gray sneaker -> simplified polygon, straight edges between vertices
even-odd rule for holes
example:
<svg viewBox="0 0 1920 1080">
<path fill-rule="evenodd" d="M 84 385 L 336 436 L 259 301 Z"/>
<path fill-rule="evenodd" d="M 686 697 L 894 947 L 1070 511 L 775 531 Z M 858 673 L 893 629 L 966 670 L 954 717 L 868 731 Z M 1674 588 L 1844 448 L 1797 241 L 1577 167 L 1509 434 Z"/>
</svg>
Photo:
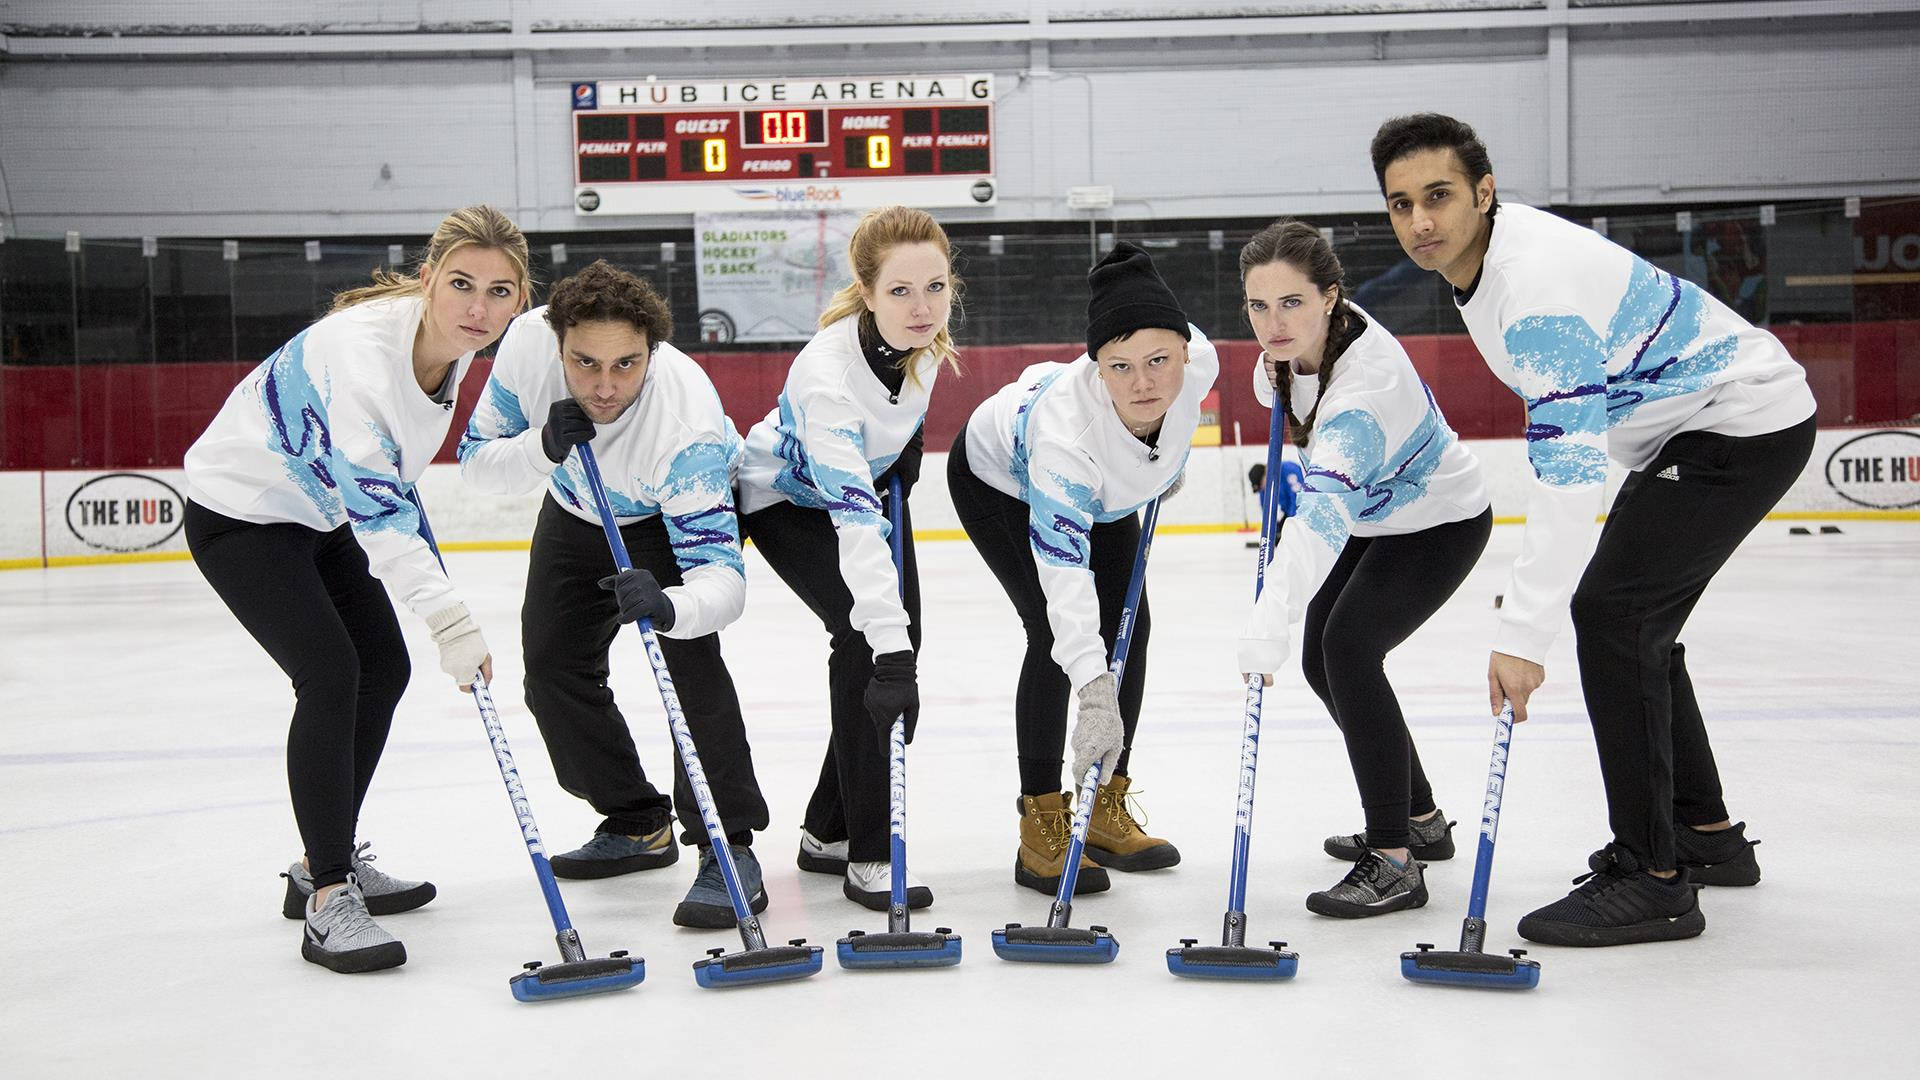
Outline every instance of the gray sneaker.
<svg viewBox="0 0 1920 1080">
<path fill-rule="evenodd" d="M 383 916 L 414 910 L 426 904 L 436 896 L 437 890 L 431 883 L 401 880 L 389 876 L 370 865 L 377 857 L 370 853 L 371 842 L 362 842 L 356 848 L 350 860 L 351 874 L 357 879 L 369 913 Z M 283 916 L 289 919 L 302 919 L 314 888 L 310 872 L 301 862 L 294 862 L 282 876 L 288 883 L 283 903 Z"/>
<path fill-rule="evenodd" d="M 1426 905 L 1428 898 L 1422 874 L 1425 865 L 1411 857 L 1404 866 L 1395 866 L 1386 856 L 1375 850 L 1367 850 L 1340 883 L 1329 889 L 1310 894 L 1305 902 L 1308 909 L 1318 914 L 1340 918 L 1363 918 Z"/>
<path fill-rule="evenodd" d="M 1408 820 L 1411 837 L 1410 849 L 1414 858 L 1426 862 L 1450 860 L 1457 853 L 1451 834 L 1455 822 L 1446 819 L 1444 812 L 1437 812 L 1426 821 Z M 1323 850 L 1332 857 L 1351 862 L 1358 861 L 1368 848 L 1365 833 L 1328 837 L 1323 843 Z"/>
<path fill-rule="evenodd" d="M 636 837 L 616 832 L 599 831 L 580 848 L 551 858 L 550 863 L 556 877 L 570 879 L 597 879 L 668 866 L 677 861 L 679 850 L 674 840 L 672 822 L 670 817 L 664 825 L 642 836 Z"/>
<path fill-rule="evenodd" d="M 675 925 L 694 928 L 731 929 L 737 925 L 737 918 L 727 892 L 718 861 L 710 849 L 702 848 L 697 876 L 685 898 L 675 909 L 672 920 Z M 763 872 L 749 846 L 729 845 L 741 888 L 749 900 L 750 911 L 756 914 L 765 911 L 768 901 L 763 886 Z"/>
<path fill-rule="evenodd" d="M 309 901 L 303 913 L 305 923 L 301 953 L 304 959 L 339 973 L 359 973 L 396 967 L 406 963 L 405 947 L 373 921 L 355 875 L 350 874 L 345 885 L 335 890 L 317 911 Z"/>
</svg>

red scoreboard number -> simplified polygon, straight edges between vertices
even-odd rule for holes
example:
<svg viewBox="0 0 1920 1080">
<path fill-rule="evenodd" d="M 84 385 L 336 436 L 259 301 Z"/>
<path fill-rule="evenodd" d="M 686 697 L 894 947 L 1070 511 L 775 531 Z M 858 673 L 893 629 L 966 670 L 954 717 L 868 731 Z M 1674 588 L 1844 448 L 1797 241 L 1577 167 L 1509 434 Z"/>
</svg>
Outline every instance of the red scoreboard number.
<svg viewBox="0 0 1920 1080">
<path fill-rule="evenodd" d="M 576 111 L 576 181 L 580 184 L 723 181 L 813 181 L 863 178 L 988 176 L 993 173 L 992 108 L 986 103 L 912 106 L 835 105 L 809 108 L 758 108 L 717 110 Z"/>
<path fill-rule="evenodd" d="M 741 139 L 743 146 L 826 146 L 824 109 L 791 110 L 764 110 L 743 112 Z"/>
</svg>

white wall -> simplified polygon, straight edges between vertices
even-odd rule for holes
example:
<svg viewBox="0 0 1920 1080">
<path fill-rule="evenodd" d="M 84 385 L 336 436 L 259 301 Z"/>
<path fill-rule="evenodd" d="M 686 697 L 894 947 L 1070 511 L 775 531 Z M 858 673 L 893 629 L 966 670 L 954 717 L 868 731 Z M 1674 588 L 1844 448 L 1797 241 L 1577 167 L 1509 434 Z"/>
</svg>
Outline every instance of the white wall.
<svg viewBox="0 0 1920 1080">
<path fill-rule="evenodd" d="M 507 207 L 531 230 L 573 230 L 567 84 L 575 79 L 989 70 L 998 80 L 999 205 L 945 212 L 950 219 L 1067 219 L 1066 185 L 1113 184 L 1127 219 L 1379 211 L 1365 145 L 1381 118 L 1425 107 L 1454 112 L 1481 127 L 1505 190 L 1520 199 L 1572 203 L 1870 195 L 1920 190 L 1920 15 L 1900 0 L 1768 3 L 1777 19 L 1725 19 L 1753 5 L 1490 3 L 1474 0 L 1113 5 L 1071 0 L 971 0 L 901 23 L 897 3 L 842 0 L 804 7 L 807 26 L 775 25 L 794 5 L 746 2 L 701 5 L 360 0 L 326 7 L 287 3 L 0 2 L 0 217 L 15 235 L 319 236 L 428 231 L 448 207 L 485 198 Z M 688 226 L 687 215 L 590 219 L 593 228 Z"/>
<path fill-rule="evenodd" d="M 1840 19 L 1810 27 L 1812 41 L 1776 26 L 1715 32 L 1709 52 L 1698 39 L 1645 32 L 1584 34 L 1571 51 L 1573 201 L 1589 203 L 1738 199 L 1755 190 L 1818 191 L 1841 185 L 1899 180 L 1920 191 L 1920 33 L 1887 34 L 1866 20 Z"/>
</svg>

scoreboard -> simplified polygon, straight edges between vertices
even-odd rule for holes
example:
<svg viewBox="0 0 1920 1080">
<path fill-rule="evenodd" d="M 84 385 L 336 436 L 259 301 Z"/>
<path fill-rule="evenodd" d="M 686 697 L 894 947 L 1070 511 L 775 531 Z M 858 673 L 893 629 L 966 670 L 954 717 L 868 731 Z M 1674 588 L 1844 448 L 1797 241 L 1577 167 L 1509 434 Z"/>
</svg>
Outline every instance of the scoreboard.
<svg viewBox="0 0 1920 1080">
<path fill-rule="evenodd" d="M 633 83 L 573 83 L 573 124 L 576 213 L 589 216 L 752 210 L 864 208 L 895 203 L 924 207 L 992 204 L 995 200 L 992 77 L 988 74 L 688 83 L 653 80 Z"/>
</svg>

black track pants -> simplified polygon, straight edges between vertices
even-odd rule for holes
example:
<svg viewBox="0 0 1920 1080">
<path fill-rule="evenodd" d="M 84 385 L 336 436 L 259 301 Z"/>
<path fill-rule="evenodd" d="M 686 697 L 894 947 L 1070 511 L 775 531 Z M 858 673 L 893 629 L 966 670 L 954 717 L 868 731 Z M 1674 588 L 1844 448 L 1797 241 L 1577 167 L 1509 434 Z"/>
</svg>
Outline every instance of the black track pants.
<svg viewBox="0 0 1920 1080">
<path fill-rule="evenodd" d="M 889 764 L 887 748 L 865 706 L 864 695 L 873 673 L 873 653 L 866 637 L 849 623 L 853 599 L 840 571 L 837 533 L 827 511 L 801 507 L 783 501 L 741 517 L 742 530 L 789 588 L 821 620 L 829 636 L 828 682 L 831 736 L 803 822 L 808 832 L 824 842 L 848 841 L 850 861 L 887 861 L 889 857 Z M 905 529 L 902 585 L 912 647 L 919 652 L 921 637 L 920 595 L 909 497 L 903 510 Z"/>
<path fill-rule="evenodd" d="M 287 772 L 295 819 L 316 887 L 343 883 L 348 876 L 358 814 L 387 739 L 394 711 L 411 676 L 407 648 L 385 588 L 370 574 L 368 560 L 347 525 L 324 533 L 298 524 L 258 524 L 232 519 L 189 501 L 183 524 L 189 548 L 201 573 L 247 631 L 290 678 L 296 698 L 287 741 Z"/>
<path fill-rule="evenodd" d="M 1477 562 L 1491 533 L 1491 509 L 1476 517 L 1404 535 L 1350 538 L 1329 576 L 1306 610 L 1302 641 L 1302 665 L 1308 684 L 1324 703 L 1342 732 L 1361 797 L 1368 844 L 1377 849 L 1409 846 L 1408 816 L 1433 811 L 1434 798 L 1383 665 L 1387 654 L 1419 628 L 1450 598 Z"/>
<path fill-rule="evenodd" d="M 1060 792 L 1072 686 L 1051 655 L 1054 639 L 1029 538 L 1030 506 L 981 482 L 967 463 L 964 428 L 954 443 L 948 462 L 949 489 L 964 530 L 1014 605 L 1024 631 L 1026 647 L 1017 685 L 1014 708 L 1021 793 L 1029 796 Z M 1090 532 L 1089 561 L 1100 608 L 1101 634 L 1111 655 L 1142 530 L 1137 516 L 1131 516 L 1112 522 L 1095 524 Z M 1126 669 L 1118 694 L 1127 745 L 1114 773 L 1128 775 L 1131 743 L 1138 723 L 1146 675 L 1151 622 L 1144 584 Z"/>
<path fill-rule="evenodd" d="M 526 703 L 538 724 L 562 788 L 590 803 L 604 818 L 600 830 L 639 836 L 661 825 L 669 802 L 645 775 L 627 725 L 609 686 L 609 650 L 618 632 L 636 633 L 619 622 L 617 601 L 597 583 L 615 570 L 603 528 L 567 513 L 549 496 L 543 503 L 533 537 L 522 618 Z M 724 828 L 733 844 L 746 844 L 769 823 L 769 810 L 758 786 L 737 694 L 716 633 L 689 640 L 657 635 Z M 648 570 L 663 587 L 683 583 L 664 523 L 656 515 L 620 528 L 634 568 Z M 672 805 L 678 810 L 682 842 L 705 846 L 708 840 L 676 750 Z M 665 724 L 656 699 L 644 712 L 650 720 Z"/>
<path fill-rule="evenodd" d="M 1571 602 L 1583 692 L 1596 739 L 1614 841 L 1657 870 L 1675 868 L 1673 826 L 1711 824 L 1728 818 L 1717 768 L 1678 636 L 1689 614 L 1718 570 L 1798 478 L 1812 451 L 1816 423 L 1811 419 L 1782 431 L 1744 438 L 1694 431 L 1673 437 L 1650 464 L 1630 476 L 1615 499 L 1597 546 Z"/>
</svg>

